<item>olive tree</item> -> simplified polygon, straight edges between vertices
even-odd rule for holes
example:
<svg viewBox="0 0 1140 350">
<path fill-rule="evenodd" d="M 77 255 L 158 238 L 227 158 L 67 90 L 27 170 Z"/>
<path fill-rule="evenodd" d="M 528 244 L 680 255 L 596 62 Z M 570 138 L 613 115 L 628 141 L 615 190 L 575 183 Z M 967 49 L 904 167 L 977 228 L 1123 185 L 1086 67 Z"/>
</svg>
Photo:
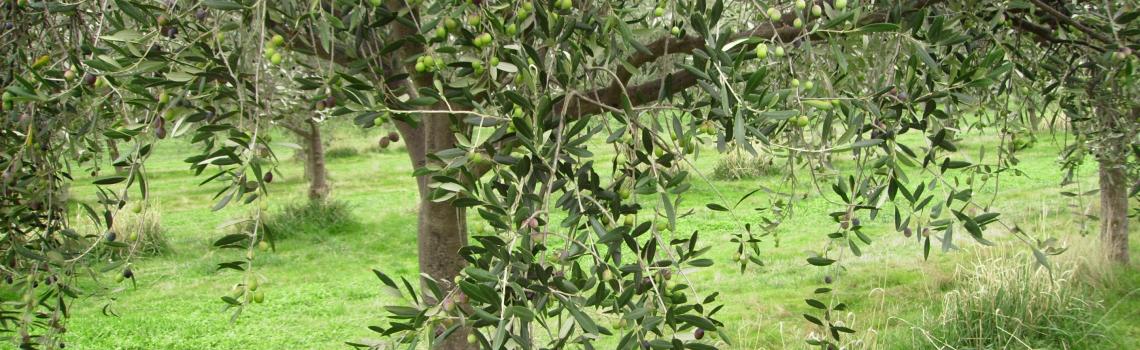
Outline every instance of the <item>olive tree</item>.
<svg viewBox="0 0 1140 350">
<path fill-rule="evenodd" d="M 421 275 L 411 281 L 375 271 L 383 286 L 409 303 L 387 307 L 389 322 L 372 328 L 394 343 L 429 343 L 442 349 L 591 346 L 608 337 L 620 348 L 716 348 L 721 341 L 704 338 L 719 329 L 717 293 L 692 284 L 685 272 L 715 264 L 703 255 L 715 244 L 731 244 L 739 268 L 763 263 L 761 245 L 794 208 L 795 196 L 814 190 L 835 204 L 835 227 L 804 262 L 834 271 L 806 302 L 813 311 L 803 316 L 823 336 L 807 339 L 811 345 L 836 349 L 852 331 L 833 316 L 848 309 L 830 285 L 843 269 L 843 256 L 860 254 L 871 241 L 859 218 L 892 212 L 897 230 L 922 242 L 924 256 L 939 239 L 944 250 L 953 249 L 956 230 L 985 245 L 984 231 L 999 215 L 974 199 L 974 176 L 1005 171 L 1008 158 L 989 163 L 968 160 L 958 151 L 958 126 L 967 108 L 991 108 L 1012 71 L 1003 48 L 963 24 L 960 6 L 931 0 L 880 2 L 573 1 L 542 2 L 373 0 L 287 1 L 204 0 L 199 2 L 118 0 L 105 2 L 8 1 L 1 49 L 5 51 L 3 145 L 5 224 L 5 271 L 22 300 L 4 305 L 3 320 L 25 347 L 57 348 L 69 304 L 76 296 L 113 294 L 117 286 L 85 271 L 115 271 L 119 279 L 134 278 L 129 259 L 96 259 L 102 249 L 131 249 L 110 228 L 116 214 L 148 195 L 145 160 L 167 136 L 186 137 L 200 150 L 186 162 L 218 191 L 213 208 L 269 201 L 273 157 L 266 129 L 281 122 L 279 85 L 315 93 L 299 104 L 327 116 L 351 118 L 364 128 L 391 121 L 406 143 L 419 194 L 418 256 Z M 742 223 L 726 241 L 676 229 L 691 210 L 681 198 L 703 175 L 690 162 L 702 143 L 780 154 L 796 194 L 768 194 L 772 215 L 757 223 Z M 264 229 L 255 209 L 249 231 L 217 238 L 216 247 L 245 250 L 243 259 L 218 264 L 243 275 L 223 299 L 237 313 L 264 299 L 255 270 Z M 126 171 L 93 180 L 100 187 L 98 203 L 69 207 L 63 200 L 75 167 L 90 167 L 107 138 L 130 146 L 121 158 Z M 850 172 L 829 176 L 832 157 L 851 153 L 857 160 Z M 705 208 L 730 215 L 746 198 L 704 204 Z M 469 233 L 472 220 L 486 222 L 492 229 Z M 76 279 L 90 275 L 99 283 L 80 289 Z M 85 223 L 71 222 L 68 210 L 84 213 Z M 605 148 L 618 155 L 610 159 L 595 156 Z M 1039 257 L 1054 251 L 1034 244 Z"/>
<path fill-rule="evenodd" d="M 970 21 L 991 29 L 987 39 L 1007 49 L 1009 60 L 1015 64 L 1016 74 L 1010 76 L 1009 87 L 1020 86 L 1025 97 L 1017 108 L 1027 115 L 1032 111 L 1064 117 L 1063 131 L 1073 133 L 1075 138 L 1061 153 L 1066 174 L 1062 185 L 1074 182 L 1075 173 L 1088 156 L 1095 157 L 1099 175 L 1101 241 L 1106 259 L 1125 264 L 1129 261 L 1128 236 L 1129 198 L 1137 194 L 1137 136 L 1140 129 L 1140 106 L 1138 102 L 1137 57 L 1140 47 L 1140 27 L 1136 19 L 1140 13 L 1135 3 L 1112 1 L 1096 2 L 1028 0 L 989 2 L 963 6 L 963 10 L 976 14 Z M 1032 122 L 1007 115 L 1009 126 Z M 1069 190 L 1068 195 L 1080 195 Z"/>
</svg>

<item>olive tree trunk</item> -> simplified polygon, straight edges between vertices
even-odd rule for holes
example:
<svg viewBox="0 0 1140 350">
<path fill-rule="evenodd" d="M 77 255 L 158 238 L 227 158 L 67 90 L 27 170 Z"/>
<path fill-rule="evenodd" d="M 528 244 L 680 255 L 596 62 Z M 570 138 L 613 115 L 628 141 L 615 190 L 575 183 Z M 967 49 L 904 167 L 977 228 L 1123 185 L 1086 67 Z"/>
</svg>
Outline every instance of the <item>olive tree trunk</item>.
<svg viewBox="0 0 1140 350">
<path fill-rule="evenodd" d="M 1128 184 L 1127 177 L 1122 164 L 1106 159 L 1099 162 L 1099 170 L 1101 239 L 1103 252 L 1110 261 L 1127 264 L 1129 260 L 1128 229 Z"/>
<path fill-rule="evenodd" d="M 304 122 L 305 126 L 287 123 L 279 124 L 292 132 L 300 139 L 301 149 L 298 154 L 303 158 L 305 178 L 309 181 L 308 198 L 314 201 L 321 201 L 326 200 L 330 192 L 323 140 L 319 126 L 316 122 L 308 120 Z"/>
<path fill-rule="evenodd" d="M 326 165 L 324 146 L 319 126 L 314 122 L 308 121 L 309 128 L 307 137 L 303 137 L 305 142 L 304 150 L 305 152 L 305 167 L 306 175 L 309 181 L 308 198 L 314 201 L 322 201 L 328 198 L 330 187 L 328 181 L 328 173 Z"/>
<path fill-rule="evenodd" d="M 417 183 L 419 202 L 417 239 L 418 247 L 418 260 L 420 272 L 429 276 L 440 284 L 442 290 L 446 291 L 455 290 L 454 279 L 467 264 L 458 252 L 467 244 L 466 214 L 464 209 L 456 207 L 451 200 L 439 202 L 431 200 L 428 176 L 418 176 Z M 449 116 L 424 116 L 417 127 L 401 122 L 395 122 L 405 141 L 414 168 L 419 168 L 426 165 L 428 154 L 455 147 L 455 139 L 451 129 L 451 122 Z M 460 327 L 443 342 L 434 348 L 445 350 L 465 350 L 479 348 L 466 342 L 467 335 L 471 330 L 467 327 Z M 431 303 L 440 302 L 425 293 L 425 298 Z"/>
</svg>

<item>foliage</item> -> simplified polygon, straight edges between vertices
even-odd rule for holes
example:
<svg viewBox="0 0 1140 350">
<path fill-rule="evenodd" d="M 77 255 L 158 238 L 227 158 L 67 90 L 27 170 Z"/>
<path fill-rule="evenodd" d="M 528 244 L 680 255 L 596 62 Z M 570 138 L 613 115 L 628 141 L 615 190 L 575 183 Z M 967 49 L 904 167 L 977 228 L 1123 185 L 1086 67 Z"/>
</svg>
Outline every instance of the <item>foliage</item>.
<svg viewBox="0 0 1140 350">
<path fill-rule="evenodd" d="M 155 141 L 171 136 L 189 137 L 199 150 L 184 160 L 216 193 L 212 209 L 245 203 L 257 206 L 245 230 L 216 239 L 214 246 L 246 251 L 244 259 L 217 264 L 242 275 L 234 293 L 221 298 L 237 315 L 257 301 L 256 246 L 265 241 L 265 214 L 274 164 L 267 129 L 297 114 L 308 124 L 343 115 L 365 128 L 392 122 L 400 131 L 421 181 L 421 283 L 376 272 L 385 288 L 407 296 L 408 304 L 388 306 L 389 324 L 372 327 L 391 343 L 432 343 L 452 350 L 475 344 L 488 348 L 592 346 L 601 336 L 616 336 L 619 348 L 715 348 L 699 335 L 722 327 L 716 291 L 701 291 L 683 278 L 686 270 L 713 266 L 700 232 L 677 232 L 677 221 L 691 214 L 682 201 L 696 177 L 689 158 L 704 141 L 723 151 L 733 144 L 752 154 L 772 153 L 792 185 L 809 178 L 835 155 L 850 152 L 857 161 L 850 173 L 770 196 L 762 223 L 741 223 L 731 237 L 740 271 L 763 263 L 760 246 L 791 213 L 803 192 L 828 196 L 835 227 L 804 260 L 837 275 L 872 242 L 860 220 L 892 215 L 895 229 L 914 234 L 926 257 L 939 239 L 943 250 L 955 247 L 955 233 L 987 245 L 986 230 L 1000 215 L 974 200 L 975 187 L 961 178 L 1001 173 L 1017 160 L 1005 143 L 975 158 L 957 153 L 961 110 L 992 107 L 1009 116 L 1008 88 L 1020 69 L 1006 59 L 1024 48 L 991 32 L 1006 10 L 968 11 L 966 2 L 913 1 L 882 3 L 816 2 L 727 4 L 723 1 L 628 2 L 354 1 L 262 1 L 213 0 L 191 3 L 121 0 L 105 3 L 9 2 L 2 18 L 20 29 L 6 32 L 0 48 L 9 71 L 4 72 L 4 203 L 17 208 L 0 219 L 14 230 L 0 252 L 19 263 L 12 273 L 22 280 L 71 275 L 89 266 L 112 271 L 130 260 L 92 260 L 55 198 L 71 176 L 70 169 L 91 165 L 97 146 L 110 139 L 133 146 L 115 162 L 128 172 L 95 180 L 101 194 L 98 206 L 79 209 L 91 223 L 108 229 L 128 202 L 148 198 L 145 162 Z M 67 300 L 78 295 L 72 282 L 22 286 L 23 302 L 5 304 L 23 346 L 53 346 Z M 836 323 L 832 316 L 850 308 L 830 286 L 820 285 L 805 302 L 813 310 L 803 317 L 826 336 L 807 343 L 832 349 L 854 330 Z M 464 238 L 467 212 L 491 223 L 495 233 L 477 236 L 465 247 L 434 246 L 436 237 Z M 729 215 L 761 187 L 739 198 L 721 199 L 704 207 Z M 596 160 L 590 140 L 600 139 L 620 157 Z M 1036 244 L 1032 249 L 1041 264 L 1052 251 Z M 1106 79 L 1125 87 L 1130 78 L 1112 73 Z M 1010 230 L 1024 242 L 1036 241 L 1022 230 Z M 611 328 L 597 322 L 601 317 L 620 320 Z M 106 234 L 94 244 L 115 244 Z"/>
</svg>

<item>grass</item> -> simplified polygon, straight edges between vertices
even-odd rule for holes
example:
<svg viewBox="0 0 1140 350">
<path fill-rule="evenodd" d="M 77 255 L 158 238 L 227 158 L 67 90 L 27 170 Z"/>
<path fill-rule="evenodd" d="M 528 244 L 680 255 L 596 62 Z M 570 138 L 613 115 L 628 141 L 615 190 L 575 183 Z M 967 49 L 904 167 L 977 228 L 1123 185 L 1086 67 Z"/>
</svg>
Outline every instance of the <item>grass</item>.
<svg viewBox="0 0 1140 350">
<path fill-rule="evenodd" d="M 302 235 L 311 239 L 321 240 L 326 236 L 347 232 L 353 232 L 358 224 L 349 204 L 340 200 L 328 200 L 324 201 L 305 201 L 290 203 L 270 213 L 266 220 L 265 225 L 273 235 L 273 239 L 291 238 Z"/>
<path fill-rule="evenodd" d="M 400 147 L 328 160 L 333 200 L 346 205 L 351 217 L 349 225 L 295 225 L 298 239 L 279 240 L 276 252 L 259 252 L 254 267 L 268 301 L 248 309 L 232 324 L 220 298 L 244 278 L 237 272 L 216 270 L 217 263 L 238 260 L 244 252 L 211 249 L 211 242 L 227 232 L 218 224 L 246 214 L 248 209 L 235 205 L 218 212 L 210 212 L 215 187 L 201 187 L 182 161 L 191 146 L 181 139 L 160 144 L 148 166 L 153 196 L 158 202 L 172 253 L 135 262 L 138 288 L 128 288 L 110 298 L 90 298 L 77 301 L 67 337 L 70 349 L 342 349 L 344 342 L 378 337 L 365 327 L 384 323 L 381 306 L 399 302 L 382 291 L 370 268 L 413 279 L 416 274 L 416 192 L 411 165 Z M 810 332 L 800 314 L 809 310 L 803 302 L 826 273 L 804 263 L 805 251 L 821 249 L 834 224 L 826 215 L 835 207 L 814 193 L 796 202 L 796 216 L 777 230 L 778 240 L 768 239 L 762 244 L 765 266 L 740 273 L 729 261 L 734 253 L 730 235 L 741 230 L 741 222 L 759 222 L 762 213 L 740 208 L 731 215 L 706 209 L 704 203 L 732 201 L 760 185 L 779 186 L 780 173 L 739 180 L 695 180 L 683 203 L 695 212 L 678 222 L 678 233 L 699 230 L 717 265 L 687 275 L 705 293 L 719 291 L 725 308 L 719 318 L 729 326 L 723 331 L 735 341 L 732 349 L 806 348 L 803 340 Z M 846 325 L 858 331 L 853 349 L 908 349 L 933 346 L 923 334 L 928 320 L 942 313 L 944 296 L 967 284 L 955 277 L 955 269 L 969 262 L 977 245 L 967 239 L 958 240 L 961 250 L 933 254 L 924 262 L 920 244 L 893 231 L 889 214 L 862 222 L 874 243 L 864 249 L 863 257 L 846 259 L 848 269 L 833 285 L 853 312 L 842 316 Z M 1054 160 L 1060 146 L 1044 135 L 1035 146 L 1021 154 L 1019 168 L 1030 176 L 1001 176 L 1001 196 L 993 204 L 1007 222 L 1018 225 L 1037 237 L 1060 237 L 1067 241 L 1095 240 L 1095 236 L 1081 237 L 1079 232 L 1095 232 L 1095 223 L 1079 219 L 1094 198 L 1074 199 L 1061 196 L 1057 187 L 1061 174 Z M 1109 348 L 1140 348 L 1140 298 L 1130 292 L 1140 287 L 1136 270 L 1105 269 L 1106 281 L 1100 289 L 1105 304 L 1103 342 Z M 302 164 L 293 159 L 282 162 L 279 177 L 271 186 L 272 214 L 306 201 Z M 335 125 L 326 133 L 335 134 L 339 146 L 370 150 L 384 131 L 362 131 Z M 694 163 L 708 178 L 721 157 L 707 147 Z M 94 190 L 81 179 L 71 192 L 80 199 L 89 198 Z M 1093 168 L 1083 169 L 1080 186 L 1095 189 Z M 749 208 L 774 198 L 756 195 L 740 207 Z M 987 135 L 969 137 L 974 148 L 992 141 Z M 119 317 L 103 316 L 102 309 L 108 302 Z M 610 157 L 612 151 L 595 149 L 598 158 Z"/>
<path fill-rule="evenodd" d="M 1105 308 L 1093 289 L 1082 283 L 1073 263 L 1057 264 L 1051 269 L 1040 268 L 1028 254 L 1016 254 L 1012 257 L 988 257 L 983 251 L 972 265 L 958 270 L 955 278 L 963 285 L 945 295 L 942 312 L 935 321 L 930 322 L 935 337 L 945 348 L 1007 348 L 1018 345 L 1035 348 L 1088 348 L 1097 346 L 1104 336 L 1104 324 L 1097 322 Z"/>
</svg>

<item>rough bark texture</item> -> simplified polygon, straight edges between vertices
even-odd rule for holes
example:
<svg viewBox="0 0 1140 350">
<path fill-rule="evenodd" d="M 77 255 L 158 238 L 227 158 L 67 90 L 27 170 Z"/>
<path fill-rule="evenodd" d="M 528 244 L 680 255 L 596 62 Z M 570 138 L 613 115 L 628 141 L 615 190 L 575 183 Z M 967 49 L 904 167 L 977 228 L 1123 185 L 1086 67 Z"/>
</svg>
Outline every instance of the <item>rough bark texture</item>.
<svg viewBox="0 0 1140 350">
<path fill-rule="evenodd" d="M 466 245 L 467 240 L 465 211 L 454 206 L 452 201 L 438 202 L 430 201 L 426 180 L 421 182 L 420 188 L 421 206 L 419 222 L 419 264 L 422 272 L 439 280 L 446 286 L 453 287 L 453 280 L 465 266 L 466 262 L 459 254 L 459 250 Z M 451 124 L 450 118 L 446 116 L 426 116 L 423 120 L 427 153 L 432 153 L 454 147 L 455 140 L 450 128 Z"/>
<path fill-rule="evenodd" d="M 420 271 L 438 281 L 445 291 L 456 287 L 453 283 L 454 279 L 466 265 L 458 251 L 467 244 L 466 221 L 465 210 L 455 207 L 451 201 L 435 202 L 430 200 L 429 178 L 421 175 L 417 180 L 419 199 L 418 232 L 418 260 Z M 396 122 L 397 128 L 406 142 L 410 160 L 415 168 L 426 166 L 427 154 L 454 147 L 455 140 L 451 130 L 451 119 L 446 116 L 423 115 L 417 128 L 402 122 Z M 457 330 L 434 349 L 457 350 L 478 349 L 467 343 L 466 338 L 470 330 L 464 327 Z M 430 302 L 438 302 L 425 295 Z"/>
<path fill-rule="evenodd" d="M 1129 262 L 1128 230 L 1128 185 L 1126 175 L 1122 165 L 1112 161 L 1102 160 L 1099 165 L 1100 199 L 1101 210 L 1100 214 L 1102 247 L 1105 255 L 1110 261 L 1126 264 Z"/>
<path fill-rule="evenodd" d="M 317 201 L 322 201 L 327 199 L 330 189 L 328 181 L 328 174 L 325 159 L 325 154 L 323 142 L 319 127 L 315 122 L 308 122 L 309 129 L 306 135 L 301 135 L 305 142 L 304 150 L 306 159 L 305 164 L 306 175 L 309 181 L 308 196 L 310 200 Z"/>
<path fill-rule="evenodd" d="M 454 279 L 467 264 L 458 253 L 467 243 L 465 210 L 454 206 L 452 201 L 434 202 L 430 200 L 429 177 L 420 175 L 417 179 L 419 198 L 418 235 L 418 260 L 420 272 L 428 275 L 440 283 L 441 289 L 448 291 L 455 289 Z M 412 163 L 417 168 L 426 165 L 428 154 L 455 147 L 455 138 L 451 129 L 452 123 L 450 115 L 420 114 L 419 123 L 414 126 L 397 121 L 396 126 L 404 140 Z M 446 350 L 476 350 L 479 346 L 466 343 L 466 339 L 471 330 L 469 327 L 460 327 L 439 344 L 433 344 L 433 349 Z M 414 96 L 418 95 L 417 87 L 432 86 L 431 76 L 414 73 L 409 79 L 386 81 L 389 88 L 406 92 Z M 426 50 L 418 41 L 411 40 L 403 44 L 396 57 L 413 57 Z M 395 20 L 392 34 L 393 39 L 414 37 L 419 30 Z M 395 61 L 392 67 L 407 72 L 414 72 L 414 62 L 407 60 Z M 388 8 L 396 10 L 405 6 L 402 0 L 388 0 Z M 429 108 L 444 111 L 450 107 L 441 102 Z M 413 17 L 419 17 L 414 9 L 409 13 Z M 425 295 L 429 302 L 438 302 Z"/>
</svg>

